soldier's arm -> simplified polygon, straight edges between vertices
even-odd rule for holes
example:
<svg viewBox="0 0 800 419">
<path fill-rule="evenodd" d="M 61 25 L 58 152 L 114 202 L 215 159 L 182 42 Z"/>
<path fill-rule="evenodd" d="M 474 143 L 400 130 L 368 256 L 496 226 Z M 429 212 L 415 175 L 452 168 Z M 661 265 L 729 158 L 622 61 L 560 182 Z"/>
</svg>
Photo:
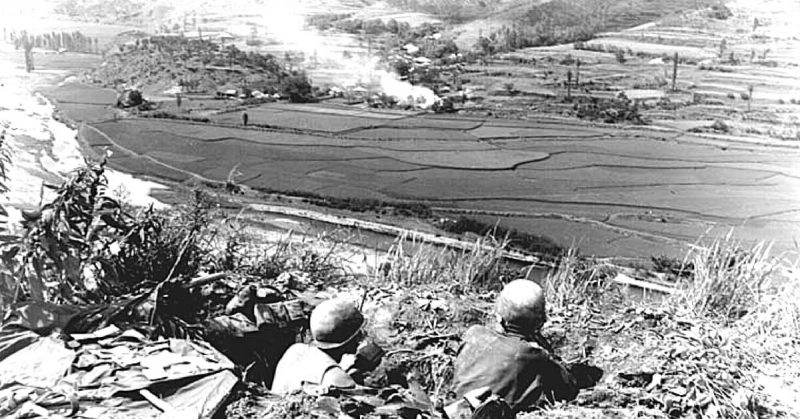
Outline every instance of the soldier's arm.
<svg viewBox="0 0 800 419">
<path fill-rule="evenodd" d="M 543 362 L 544 366 L 543 371 L 547 371 L 543 375 L 543 383 L 545 387 L 544 395 L 550 400 L 574 400 L 577 396 L 579 391 L 579 387 L 576 379 L 573 375 L 563 364 L 548 355 Z"/>
<path fill-rule="evenodd" d="M 530 382 L 520 407 L 525 408 L 540 404 L 545 401 L 570 400 L 576 399 L 579 389 L 575 378 L 565 366 L 550 356 L 542 348 L 532 347 L 521 356 L 525 359 L 526 368 L 531 376 L 535 378 Z"/>
</svg>

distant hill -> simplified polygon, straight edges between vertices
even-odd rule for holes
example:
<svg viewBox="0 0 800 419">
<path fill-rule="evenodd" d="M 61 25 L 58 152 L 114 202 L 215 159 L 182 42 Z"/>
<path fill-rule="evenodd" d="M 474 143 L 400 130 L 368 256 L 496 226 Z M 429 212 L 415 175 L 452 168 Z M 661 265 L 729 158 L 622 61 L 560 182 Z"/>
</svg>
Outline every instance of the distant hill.
<svg viewBox="0 0 800 419">
<path fill-rule="evenodd" d="M 460 48 L 470 48 L 476 44 L 480 36 L 501 38 L 505 37 L 514 39 L 500 40 L 500 44 L 506 43 L 511 50 L 525 47 L 569 43 L 590 39 L 598 33 L 621 30 L 658 20 L 670 15 L 683 13 L 720 4 L 719 0 L 673 0 L 669 1 L 647 0 L 528 0 L 526 1 L 498 1 L 487 7 L 487 11 L 479 18 L 457 24 L 451 29 Z"/>
</svg>

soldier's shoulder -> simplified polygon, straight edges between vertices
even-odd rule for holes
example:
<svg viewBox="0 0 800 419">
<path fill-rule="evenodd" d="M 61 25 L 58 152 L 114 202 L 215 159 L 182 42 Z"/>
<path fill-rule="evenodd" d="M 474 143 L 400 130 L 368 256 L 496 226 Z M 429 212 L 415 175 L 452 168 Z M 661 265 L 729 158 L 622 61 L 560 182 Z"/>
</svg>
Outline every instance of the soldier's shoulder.
<svg viewBox="0 0 800 419">
<path fill-rule="evenodd" d="M 471 335 L 490 334 L 494 332 L 492 329 L 486 326 L 482 325 L 474 325 L 470 327 L 469 327 L 465 333 L 465 335 Z"/>
<path fill-rule="evenodd" d="M 471 326 L 464 334 L 463 337 L 464 342 L 484 342 L 493 341 L 501 338 L 501 335 L 491 328 L 486 326 L 480 325 Z"/>
</svg>

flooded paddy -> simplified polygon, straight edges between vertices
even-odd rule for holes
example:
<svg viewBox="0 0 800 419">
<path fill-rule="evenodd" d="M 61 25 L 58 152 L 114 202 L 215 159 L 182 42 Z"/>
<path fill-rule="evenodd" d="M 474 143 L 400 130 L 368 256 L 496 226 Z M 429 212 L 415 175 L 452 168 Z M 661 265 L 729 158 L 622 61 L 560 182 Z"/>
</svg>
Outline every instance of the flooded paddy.
<svg viewBox="0 0 800 419">
<path fill-rule="evenodd" d="M 625 129 L 547 118 L 525 121 L 512 121 L 420 115 L 393 115 L 361 109 L 329 111 L 325 105 L 268 105 L 248 111 L 254 121 L 269 121 L 269 128 L 235 126 L 238 113 L 209 124 L 147 119 L 110 120 L 91 124 L 82 130 L 82 138 L 96 151 L 112 150 L 111 166 L 136 174 L 185 181 L 195 176 L 224 182 L 235 167 L 239 183 L 259 189 L 311 192 L 323 195 L 425 202 L 447 216 L 468 215 L 523 231 L 550 236 L 563 246 L 578 245 L 583 253 L 601 256 L 646 257 L 655 254 L 681 255 L 686 246 L 702 236 L 736 230 L 742 239 L 775 241 L 777 250 L 793 250 L 794 239 L 800 235 L 800 150 L 791 141 L 772 146 L 683 131 L 643 128 Z"/>
</svg>

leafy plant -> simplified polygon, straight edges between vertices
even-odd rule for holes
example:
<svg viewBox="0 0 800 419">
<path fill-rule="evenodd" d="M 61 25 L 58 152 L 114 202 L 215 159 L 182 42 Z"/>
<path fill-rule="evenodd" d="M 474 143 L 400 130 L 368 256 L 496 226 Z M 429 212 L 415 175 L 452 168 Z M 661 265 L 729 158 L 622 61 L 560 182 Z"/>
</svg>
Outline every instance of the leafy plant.
<svg viewBox="0 0 800 419">
<path fill-rule="evenodd" d="M 5 184 L 7 180 L 7 175 L 6 168 L 10 161 L 10 156 L 7 150 L 4 146 L 5 140 L 5 129 L 0 135 L 0 195 L 5 193 L 9 190 Z M 2 232 L 4 223 L 5 223 L 4 219 L 8 214 L 4 207 L 0 204 L 0 232 Z"/>
<path fill-rule="evenodd" d="M 199 242 L 199 234 L 208 223 L 208 204 L 199 201 L 184 213 L 178 211 L 170 215 L 149 208 L 134 217 L 117 201 L 105 195 L 107 183 L 104 174 L 104 163 L 87 163 L 87 166 L 76 170 L 65 183 L 56 189 L 55 199 L 45 205 L 25 222 L 25 232 L 21 237 L 3 244 L 2 255 L 6 281 L 0 285 L 0 296 L 5 304 L 24 298 L 56 302 L 85 303 L 106 302 L 174 277 L 194 275 L 204 254 Z"/>
</svg>

